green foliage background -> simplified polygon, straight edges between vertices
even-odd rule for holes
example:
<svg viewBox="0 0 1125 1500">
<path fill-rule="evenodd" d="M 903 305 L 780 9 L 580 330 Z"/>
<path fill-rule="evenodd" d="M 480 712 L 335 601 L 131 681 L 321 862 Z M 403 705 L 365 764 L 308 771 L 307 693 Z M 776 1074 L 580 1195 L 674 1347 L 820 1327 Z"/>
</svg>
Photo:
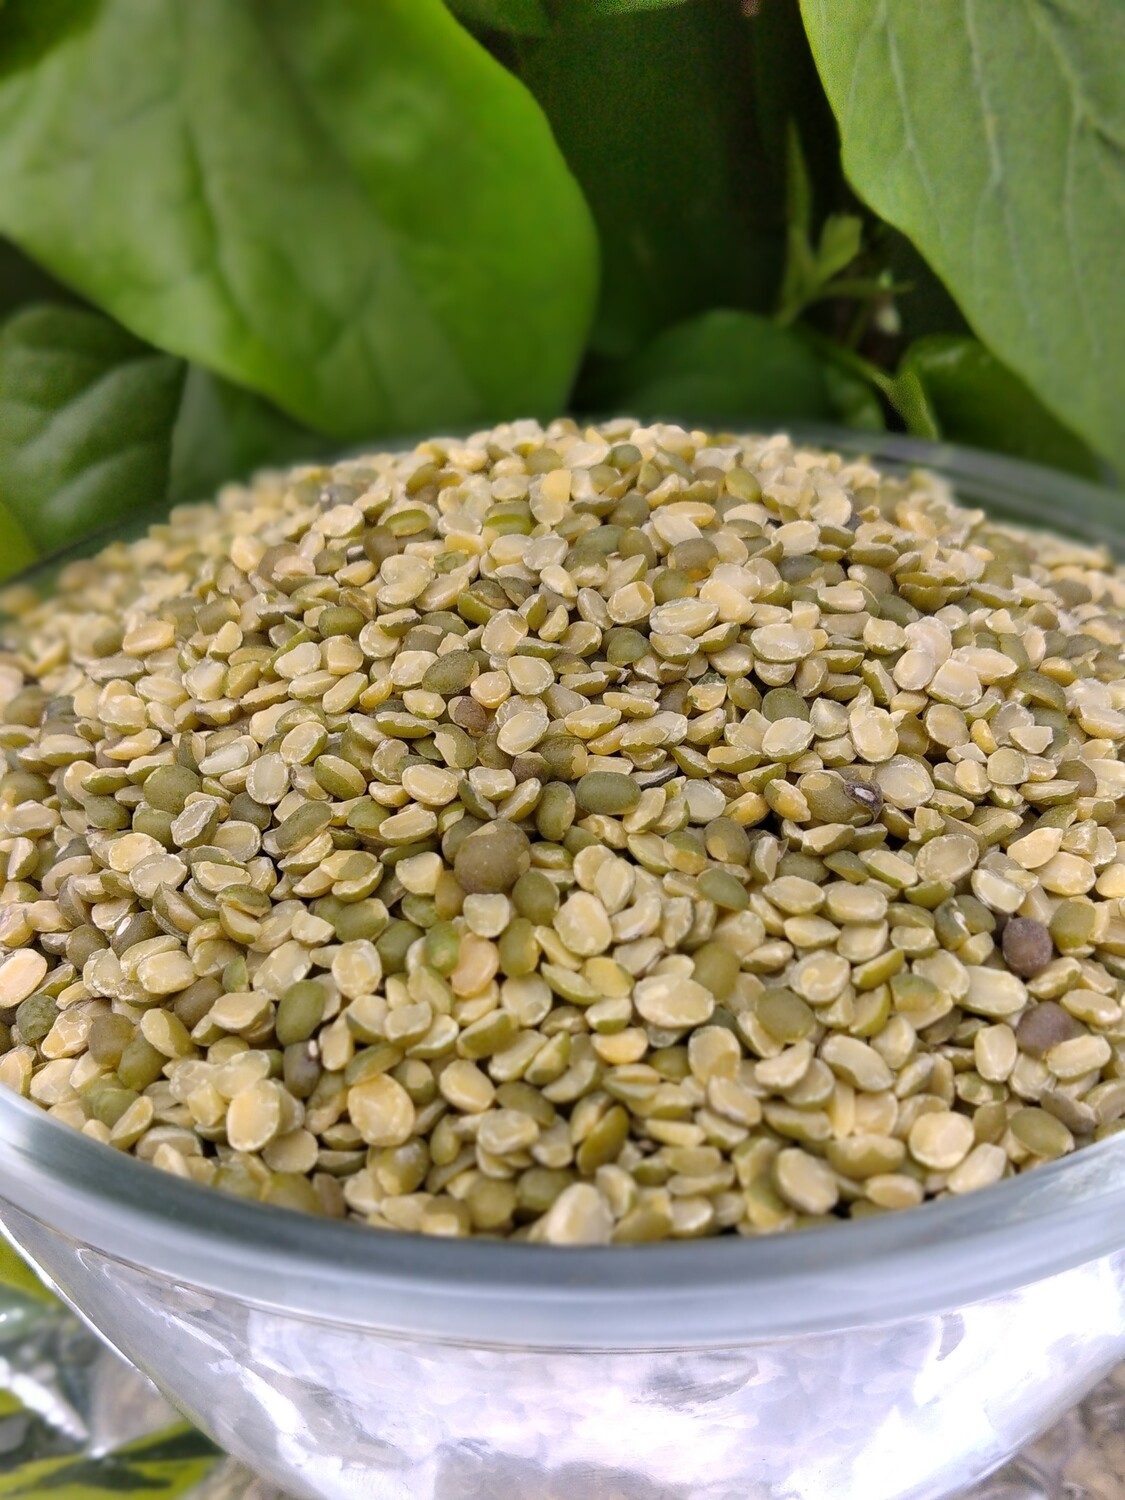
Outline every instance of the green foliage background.
<svg viewBox="0 0 1125 1500">
<path fill-rule="evenodd" d="M 1005 452 L 1094 478 L 1125 471 L 1125 67 L 1125 7 L 1108 0 L 495 0 L 5 0 L 0 15 L 0 548 L 3 572 L 136 512 L 208 493 L 225 479 L 361 441 L 569 410 L 771 427 L 802 419 L 899 428 Z"/>
</svg>

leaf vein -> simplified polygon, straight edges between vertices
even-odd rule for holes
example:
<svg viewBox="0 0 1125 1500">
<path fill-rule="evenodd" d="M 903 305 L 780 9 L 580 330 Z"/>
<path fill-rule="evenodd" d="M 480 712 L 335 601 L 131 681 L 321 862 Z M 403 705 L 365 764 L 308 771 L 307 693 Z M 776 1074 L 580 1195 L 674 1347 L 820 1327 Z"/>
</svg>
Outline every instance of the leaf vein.
<svg viewBox="0 0 1125 1500">
<path fill-rule="evenodd" d="M 1125 125 L 1118 136 L 1098 117 L 1092 102 L 1088 99 L 1081 75 L 1075 68 L 1066 50 L 1062 45 L 1043 13 L 1044 8 L 1049 11 L 1056 8 L 1050 4 L 1029 0 L 1029 14 L 1032 22 L 1055 57 L 1060 72 L 1064 74 L 1078 112 L 1089 125 L 1093 134 L 1116 154 L 1125 153 Z"/>
<path fill-rule="evenodd" d="M 1100 357 L 1104 351 L 1100 322 L 1090 306 L 1087 279 L 1081 269 L 1075 220 L 1075 163 L 1083 126 L 1088 128 L 1094 140 L 1115 156 L 1121 156 L 1125 146 L 1095 118 L 1094 110 L 1087 100 L 1082 81 L 1038 5 L 1032 0 L 1028 10 L 1032 22 L 1054 59 L 1072 98 L 1072 117 L 1066 145 L 1062 219 L 1071 271 L 1084 331 L 1096 356 Z"/>
<path fill-rule="evenodd" d="M 328 334 L 312 358 L 320 369 L 328 365 L 349 333 L 358 327 L 365 331 L 358 345 L 373 385 L 388 410 L 395 414 L 391 423 L 400 421 L 400 409 L 396 399 L 393 383 L 387 380 L 378 352 L 367 333 L 368 319 L 359 317 L 359 312 L 373 303 L 377 278 L 375 254 L 370 254 L 367 260 L 364 283 L 355 309 L 338 316 L 318 298 L 318 309 L 329 322 Z M 320 137 L 326 151 L 350 183 L 354 181 L 354 169 L 332 132 L 326 129 L 316 112 L 310 108 L 303 85 L 297 77 L 283 48 L 279 46 L 272 27 L 262 26 L 262 36 L 274 64 L 300 109 Z M 394 260 L 399 275 L 404 274 L 401 260 L 390 243 L 385 226 L 373 215 L 368 204 L 366 216 L 376 218 L 375 228 L 385 237 L 384 251 Z"/>
<path fill-rule="evenodd" d="M 1008 246 L 1018 299 L 1032 335 L 1042 354 L 1046 356 L 1042 322 L 1036 299 L 1030 294 L 1020 237 L 1014 224 L 1011 198 L 1006 183 L 994 109 L 982 64 L 980 41 L 976 21 L 975 0 L 963 0 L 970 59 L 990 165 L 990 185 L 999 206 L 1004 233 Z M 974 280 L 976 280 L 976 226 L 974 226 Z M 978 209 L 978 220 L 987 202 L 983 194 Z"/>
<path fill-rule="evenodd" d="M 1069 262 L 1083 326 L 1095 356 L 1101 357 L 1103 351 L 1101 329 L 1090 305 L 1087 281 L 1080 264 L 1075 218 L 1074 170 L 1082 120 L 1076 110 L 1067 138 L 1064 177 L 1063 209 L 1062 218 Z"/>
<path fill-rule="evenodd" d="M 896 37 L 889 17 L 887 0 L 882 0 L 879 21 L 886 33 L 891 74 L 901 113 L 905 148 L 913 162 L 916 174 L 924 192 L 939 247 L 945 248 L 944 222 L 939 207 L 936 192 L 912 122 L 909 96 Z"/>
</svg>

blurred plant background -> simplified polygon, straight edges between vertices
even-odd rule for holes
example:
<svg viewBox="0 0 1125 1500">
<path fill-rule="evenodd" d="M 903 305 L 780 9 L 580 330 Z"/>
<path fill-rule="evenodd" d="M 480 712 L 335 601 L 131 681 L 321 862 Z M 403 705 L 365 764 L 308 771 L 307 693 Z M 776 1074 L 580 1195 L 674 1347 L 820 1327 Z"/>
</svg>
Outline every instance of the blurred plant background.
<svg viewBox="0 0 1125 1500">
<path fill-rule="evenodd" d="M 951 439 L 1105 479 L 1125 471 L 1125 5 L 1108 0 L 497 0 L 0 0 L 0 553 L 5 571 L 129 514 L 208 493 L 225 479 L 365 441 L 564 411 L 674 417 L 726 428 L 832 421 Z"/>
</svg>

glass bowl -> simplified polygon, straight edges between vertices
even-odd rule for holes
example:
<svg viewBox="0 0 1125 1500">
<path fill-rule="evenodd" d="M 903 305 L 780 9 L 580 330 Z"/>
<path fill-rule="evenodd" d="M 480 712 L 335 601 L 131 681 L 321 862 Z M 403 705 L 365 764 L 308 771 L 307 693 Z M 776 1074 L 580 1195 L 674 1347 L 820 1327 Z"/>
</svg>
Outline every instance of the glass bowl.
<svg viewBox="0 0 1125 1500">
<path fill-rule="evenodd" d="M 0 1091 L 0 1224 L 77 1312 L 223 1447 L 298 1497 L 335 1500 L 939 1500 L 974 1482 L 1032 1439 L 1125 1357 L 1125 1135 L 968 1197 L 813 1232 L 611 1249 L 560 1249 L 490 1241 L 443 1241 L 303 1217 L 199 1189 L 79 1136 L 23 1100 Z M 1115 546 L 1125 542 L 1122 496 L 1047 470 L 947 446 L 818 428 L 797 433 L 803 441 L 870 456 L 883 467 L 923 465 L 947 476 L 962 499 L 1005 517 Z"/>
</svg>

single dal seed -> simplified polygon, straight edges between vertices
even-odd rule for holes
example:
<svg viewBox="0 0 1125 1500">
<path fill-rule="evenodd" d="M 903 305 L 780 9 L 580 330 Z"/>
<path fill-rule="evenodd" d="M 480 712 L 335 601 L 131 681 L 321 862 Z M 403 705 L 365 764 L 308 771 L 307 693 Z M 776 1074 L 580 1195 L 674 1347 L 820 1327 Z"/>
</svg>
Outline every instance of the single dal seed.
<svg viewBox="0 0 1125 1500">
<path fill-rule="evenodd" d="M 1105 1067 L 1113 1055 L 1113 1050 L 1108 1040 L 1101 1036 L 1084 1035 L 1058 1043 L 1045 1054 L 1044 1060 L 1050 1071 L 1063 1081 L 1073 1080 Z"/>
<path fill-rule="evenodd" d="M 799 1148 L 786 1148 L 779 1153 L 774 1164 L 774 1180 L 778 1190 L 787 1203 L 802 1213 L 820 1215 L 830 1213 L 838 1201 L 839 1189 L 835 1176 L 826 1163 Z"/>
<path fill-rule="evenodd" d="M 332 961 L 331 973 L 342 994 L 349 998 L 376 992 L 382 977 L 382 961 L 375 945 L 369 940 L 361 939 L 342 944 Z"/>
<path fill-rule="evenodd" d="M 455 1108 L 469 1114 L 477 1114 L 489 1108 L 495 1096 L 495 1089 L 489 1078 L 472 1061 L 454 1060 L 442 1071 L 439 1081 L 439 1088 L 444 1098 Z"/>
<path fill-rule="evenodd" d="M 152 996 L 165 996 L 184 990 L 196 980 L 197 975 L 191 960 L 186 953 L 177 951 L 158 954 L 141 960 L 137 967 L 137 982 Z"/>
<path fill-rule="evenodd" d="M 973 1148 L 958 1166 L 948 1175 L 947 1186 L 949 1191 L 958 1195 L 978 1190 L 999 1181 L 1004 1175 L 1009 1162 L 1004 1151 L 996 1144 L 982 1143 Z"/>
<path fill-rule="evenodd" d="M 499 821 L 469 835 L 459 846 L 453 865 L 454 873 L 464 891 L 471 894 L 507 893 L 530 866 L 530 854 L 527 836 L 514 825 L 505 821 Z"/>
<path fill-rule="evenodd" d="M 383 1074 L 350 1088 L 347 1094 L 347 1106 L 350 1119 L 367 1145 L 378 1147 L 400 1146 L 410 1139 L 416 1119 L 415 1106 L 409 1094 L 395 1079 Z"/>
<path fill-rule="evenodd" d="M 580 778 L 575 787 L 575 796 L 579 807 L 583 812 L 619 815 L 632 811 L 640 801 L 641 789 L 630 776 L 612 772 L 592 772 Z"/>
<path fill-rule="evenodd" d="M 1056 1158 L 1074 1149 L 1074 1141 L 1070 1131 L 1061 1121 L 1041 1108 L 1025 1107 L 1017 1110 L 1009 1122 L 1010 1129 L 1020 1144 L 1033 1154 L 1045 1158 Z"/>
<path fill-rule="evenodd" d="M 613 1217 L 608 1204 L 593 1185 L 576 1183 L 564 1188 L 539 1222 L 537 1237 L 550 1245 L 595 1245 L 608 1243 L 613 1229 Z"/>
<path fill-rule="evenodd" d="M 908 1142 L 911 1155 L 921 1164 L 934 1170 L 947 1171 L 959 1165 L 971 1149 L 975 1139 L 973 1123 L 967 1116 L 948 1111 L 938 1111 L 921 1115 L 911 1129 Z"/>
<path fill-rule="evenodd" d="M 749 896 L 743 883 L 733 875 L 721 870 L 709 870 L 699 877 L 697 888 L 700 895 L 721 907 L 732 910 L 743 910 L 749 905 Z"/>
<path fill-rule="evenodd" d="M 1042 923 L 1030 918 L 1014 916 L 1005 925 L 1001 944 L 1005 961 L 1014 973 L 1025 979 L 1033 978 L 1044 969 L 1054 956 L 1054 946 L 1049 930 Z"/>
<path fill-rule="evenodd" d="M 280 1092 L 275 1084 L 265 1081 L 260 1081 L 241 1091 L 231 1102 L 227 1111 L 226 1122 L 227 1139 L 235 1150 L 253 1153 L 261 1150 L 279 1132 L 282 1116 Z"/>
<path fill-rule="evenodd" d="M 309 980 L 296 983 L 284 992 L 279 1002 L 275 1019 L 275 1030 L 279 1044 L 284 1047 L 296 1043 L 306 1041 L 315 1034 L 323 1018 L 328 999 L 326 989 L 316 981 Z"/>
<path fill-rule="evenodd" d="M 974 1058 L 977 1070 L 985 1080 L 1001 1083 L 1008 1079 L 1019 1057 L 1019 1042 L 1016 1034 L 1008 1025 L 1000 1024 L 982 1028 L 974 1037 Z"/>
<path fill-rule="evenodd" d="M 821 1049 L 821 1057 L 837 1075 L 855 1088 L 874 1093 L 891 1088 L 895 1078 L 888 1065 L 876 1050 L 858 1038 L 835 1035 L 825 1041 Z"/>
<path fill-rule="evenodd" d="M 562 904 L 554 920 L 554 928 L 572 953 L 589 957 L 603 952 L 612 944 L 613 934 L 611 923 L 601 902 L 595 897 L 584 892 L 578 892 Z"/>
<path fill-rule="evenodd" d="M 0 963 L 0 1008 L 11 1008 L 23 1001 L 36 989 L 48 972 L 48 964 L 45 957 L 31 949 L 23 949 L 12 954 Z"/>
<path fill-rule="evenodd" d="M 640 981 L 634 991 L 634 1004 L 644 1020 L 656 1027 L 674 1030 L 703 1025 L 710 1019 L 714 1008 L 714 996 L 703 985 L 691 979 L 670 975 L 659 975 Z"/>
<path fill-rule="evenodd" d="M 1052 1001 L 1044 1001 L 1027 1010 L 1022 1016 L 1016 1029 L 1017 1047 L 1022 1054 L 1035 1059 L 1045 1057 L 1047 1053 L 1061 1044 L 1082 1037 L 1083 1028 L 1080 1022 L 1062 1006 Z"/>
</svg>

